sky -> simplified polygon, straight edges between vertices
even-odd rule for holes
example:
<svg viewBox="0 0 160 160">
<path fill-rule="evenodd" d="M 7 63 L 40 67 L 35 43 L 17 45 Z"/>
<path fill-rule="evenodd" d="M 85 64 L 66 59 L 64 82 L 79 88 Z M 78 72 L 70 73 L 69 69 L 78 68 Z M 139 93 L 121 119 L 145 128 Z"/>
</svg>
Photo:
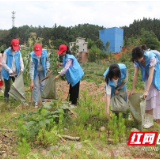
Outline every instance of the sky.
<svg viewBox="0 0 160 160">
<path fill-rule="evenodd" d="M 61 25 L 67 27 L 87 23 L 102 26 L 106 28 L 117 27 L 128 26 L 133 23 L 134 20 L 143 19 L 142 17 L 154 19 L 152 18 L 160 19 L 160 11 L 159 7 L 160 5 L 160 1 L 115 1 L 103 0 L 96 1 L 91 0 L 87 1 L 80 0 L 82 1 L 70 1 L 66 0 L 64 1 L 60 0 L 44 1 L 34 0 L 36 1 L 27 0 L 29 1 L 10 1 L 6 0 L 4 1 L 0 0 L 0 29 L 7 29 L 7 30 L 12 28 L 12 11 L 16 11 L 15 18 L 15 27 L 19 27 L 25 25 L 37 27 L 39 26 L 52 27 L 56 24 L 57 26 Z"/>
</svg>

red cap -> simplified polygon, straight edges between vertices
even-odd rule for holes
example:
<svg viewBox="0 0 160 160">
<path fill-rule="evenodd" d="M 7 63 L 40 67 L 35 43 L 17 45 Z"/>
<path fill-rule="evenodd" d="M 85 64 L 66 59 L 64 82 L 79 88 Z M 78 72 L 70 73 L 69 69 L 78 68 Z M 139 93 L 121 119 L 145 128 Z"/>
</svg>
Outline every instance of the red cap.
<svg viewBox="0 0 160 160">
<path fill-rule="evenodd" d="M 13 50 L 17 51 L 18 49 L 19 51 L 19 40 L 17 39 L 13 39 L 11 42 L 11 44 L 13 48 Z"/>
<path fill-rule="evenodd" d="M 61 44 L 59 47 L 59 49 L 57 53 L 55 54 L 59 54 L 58 55 L 67 50 L 67 46 L 65 44 Z"/>
<path fill-rule="evenodd" d="M 35 44 L 34 47 L 34 51 L 36 56 L 38 56 L 42 54 L 42 48 L 41 44 Z"/>
</svg>

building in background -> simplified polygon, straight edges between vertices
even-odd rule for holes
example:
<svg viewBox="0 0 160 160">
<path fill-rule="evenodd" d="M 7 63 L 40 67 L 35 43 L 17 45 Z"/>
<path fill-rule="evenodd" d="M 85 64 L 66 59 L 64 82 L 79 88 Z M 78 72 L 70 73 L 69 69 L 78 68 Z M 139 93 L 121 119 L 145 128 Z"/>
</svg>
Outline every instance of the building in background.
<svg viewBox="0 0 160 160">
<path fill-rule="evenodd" d="M 69 48 L 73 54 L 73 52 L 75 53 L 75 57 L 77 58 L 79 62 L 86 62 L 88 61 L 88 57 L 87 44 L 89 42 L 85 42 L 85 38 L 79 37 L 77 37 L 75 42 L 70 42 L 69 44 Z M 78 47 L 75 47 L 76 46 Z"/>
<path fill-rule="evenodd" d="M 80 52 L 78 56 L 78 60 L 80 63 L 84 62 L 88 62 L 88 52 Z"/>
<path fill-rule="evenodd" d="M 123 46 L 123 29 L 115 27 L 111 28 L 109 28 L 100 30 L 99 33 L 99 37 L 103 43 L 106 48 L 106 52 L 110 52 L 110 51 L 115 53 L 116 52 L 120 52 Z"/>
</svg>

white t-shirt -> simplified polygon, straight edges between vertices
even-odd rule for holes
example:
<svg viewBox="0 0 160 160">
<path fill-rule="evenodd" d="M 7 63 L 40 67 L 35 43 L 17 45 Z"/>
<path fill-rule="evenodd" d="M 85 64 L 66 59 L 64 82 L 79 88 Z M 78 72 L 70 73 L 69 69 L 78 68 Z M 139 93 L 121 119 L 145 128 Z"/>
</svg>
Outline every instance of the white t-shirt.
<svg viewBox="0 0 160 160">
<path fill-rule="evenodd" d="M 106 94 L 111 95 L 111 86 L 107 85 L 107 82 L 106 84 Z M 128 80 L 128 72 L 127 70 L 125 79 L 122 80 L 122 82 L 126 83 Z M 118 84 L 118 79 L 116 80 L 112 79 L 115 86 L 116 88 Z"/>
<path fill-rule="evenodd" d="M 111 95 L 111 86 L 106 84 L 106 94 Z M 116 80 L 112 79 L 115 86 L 116 88 L 118 84 L 118 79 Z"/>
<path fill-rule="evenodd" d="M 12 73 L 14 74 L 9 76 L 15 76 L 17 74 L 16 71 L 16 65 L 14 56 L 15 52 L 16 51 L 12 51 L 13 58 L 12 63 L 12 65 L 10 69 L 7 65 L 7 56 L 6 52 L 4 52 L 2 62 L 3 67 L 10 73 Z M 20 60 L 19 61 L 21 70 L 23 71 L 24 69 L 23 58 L 22 60 L 21 52 L 20 55 Z"/>
<path fill-rule="evenodd" d="M 38 66 L 37 70 L 39 71 L 43 71 L 43 68 L 41 60 L 41 55 L 36 57 L 38 58 Z"/>
</svg>

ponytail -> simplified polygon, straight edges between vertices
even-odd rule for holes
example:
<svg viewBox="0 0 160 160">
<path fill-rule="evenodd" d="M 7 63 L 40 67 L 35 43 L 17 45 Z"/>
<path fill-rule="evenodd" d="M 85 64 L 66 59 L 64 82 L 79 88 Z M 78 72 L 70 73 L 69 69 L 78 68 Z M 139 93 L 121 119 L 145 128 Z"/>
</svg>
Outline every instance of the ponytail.
<svg viewBox="0 0 160 160">
<path fill-rule="evenodd" d="M 146 44 L 144 44 L 140 47 L 144 50 L 147 50 L 147 48 Z"/>
<path fill-rule="evenodd" d="M 66 54 L 71 54 L 71 50 L 70 52 L 68 45 L 67 47 Z"/>
</svg>

